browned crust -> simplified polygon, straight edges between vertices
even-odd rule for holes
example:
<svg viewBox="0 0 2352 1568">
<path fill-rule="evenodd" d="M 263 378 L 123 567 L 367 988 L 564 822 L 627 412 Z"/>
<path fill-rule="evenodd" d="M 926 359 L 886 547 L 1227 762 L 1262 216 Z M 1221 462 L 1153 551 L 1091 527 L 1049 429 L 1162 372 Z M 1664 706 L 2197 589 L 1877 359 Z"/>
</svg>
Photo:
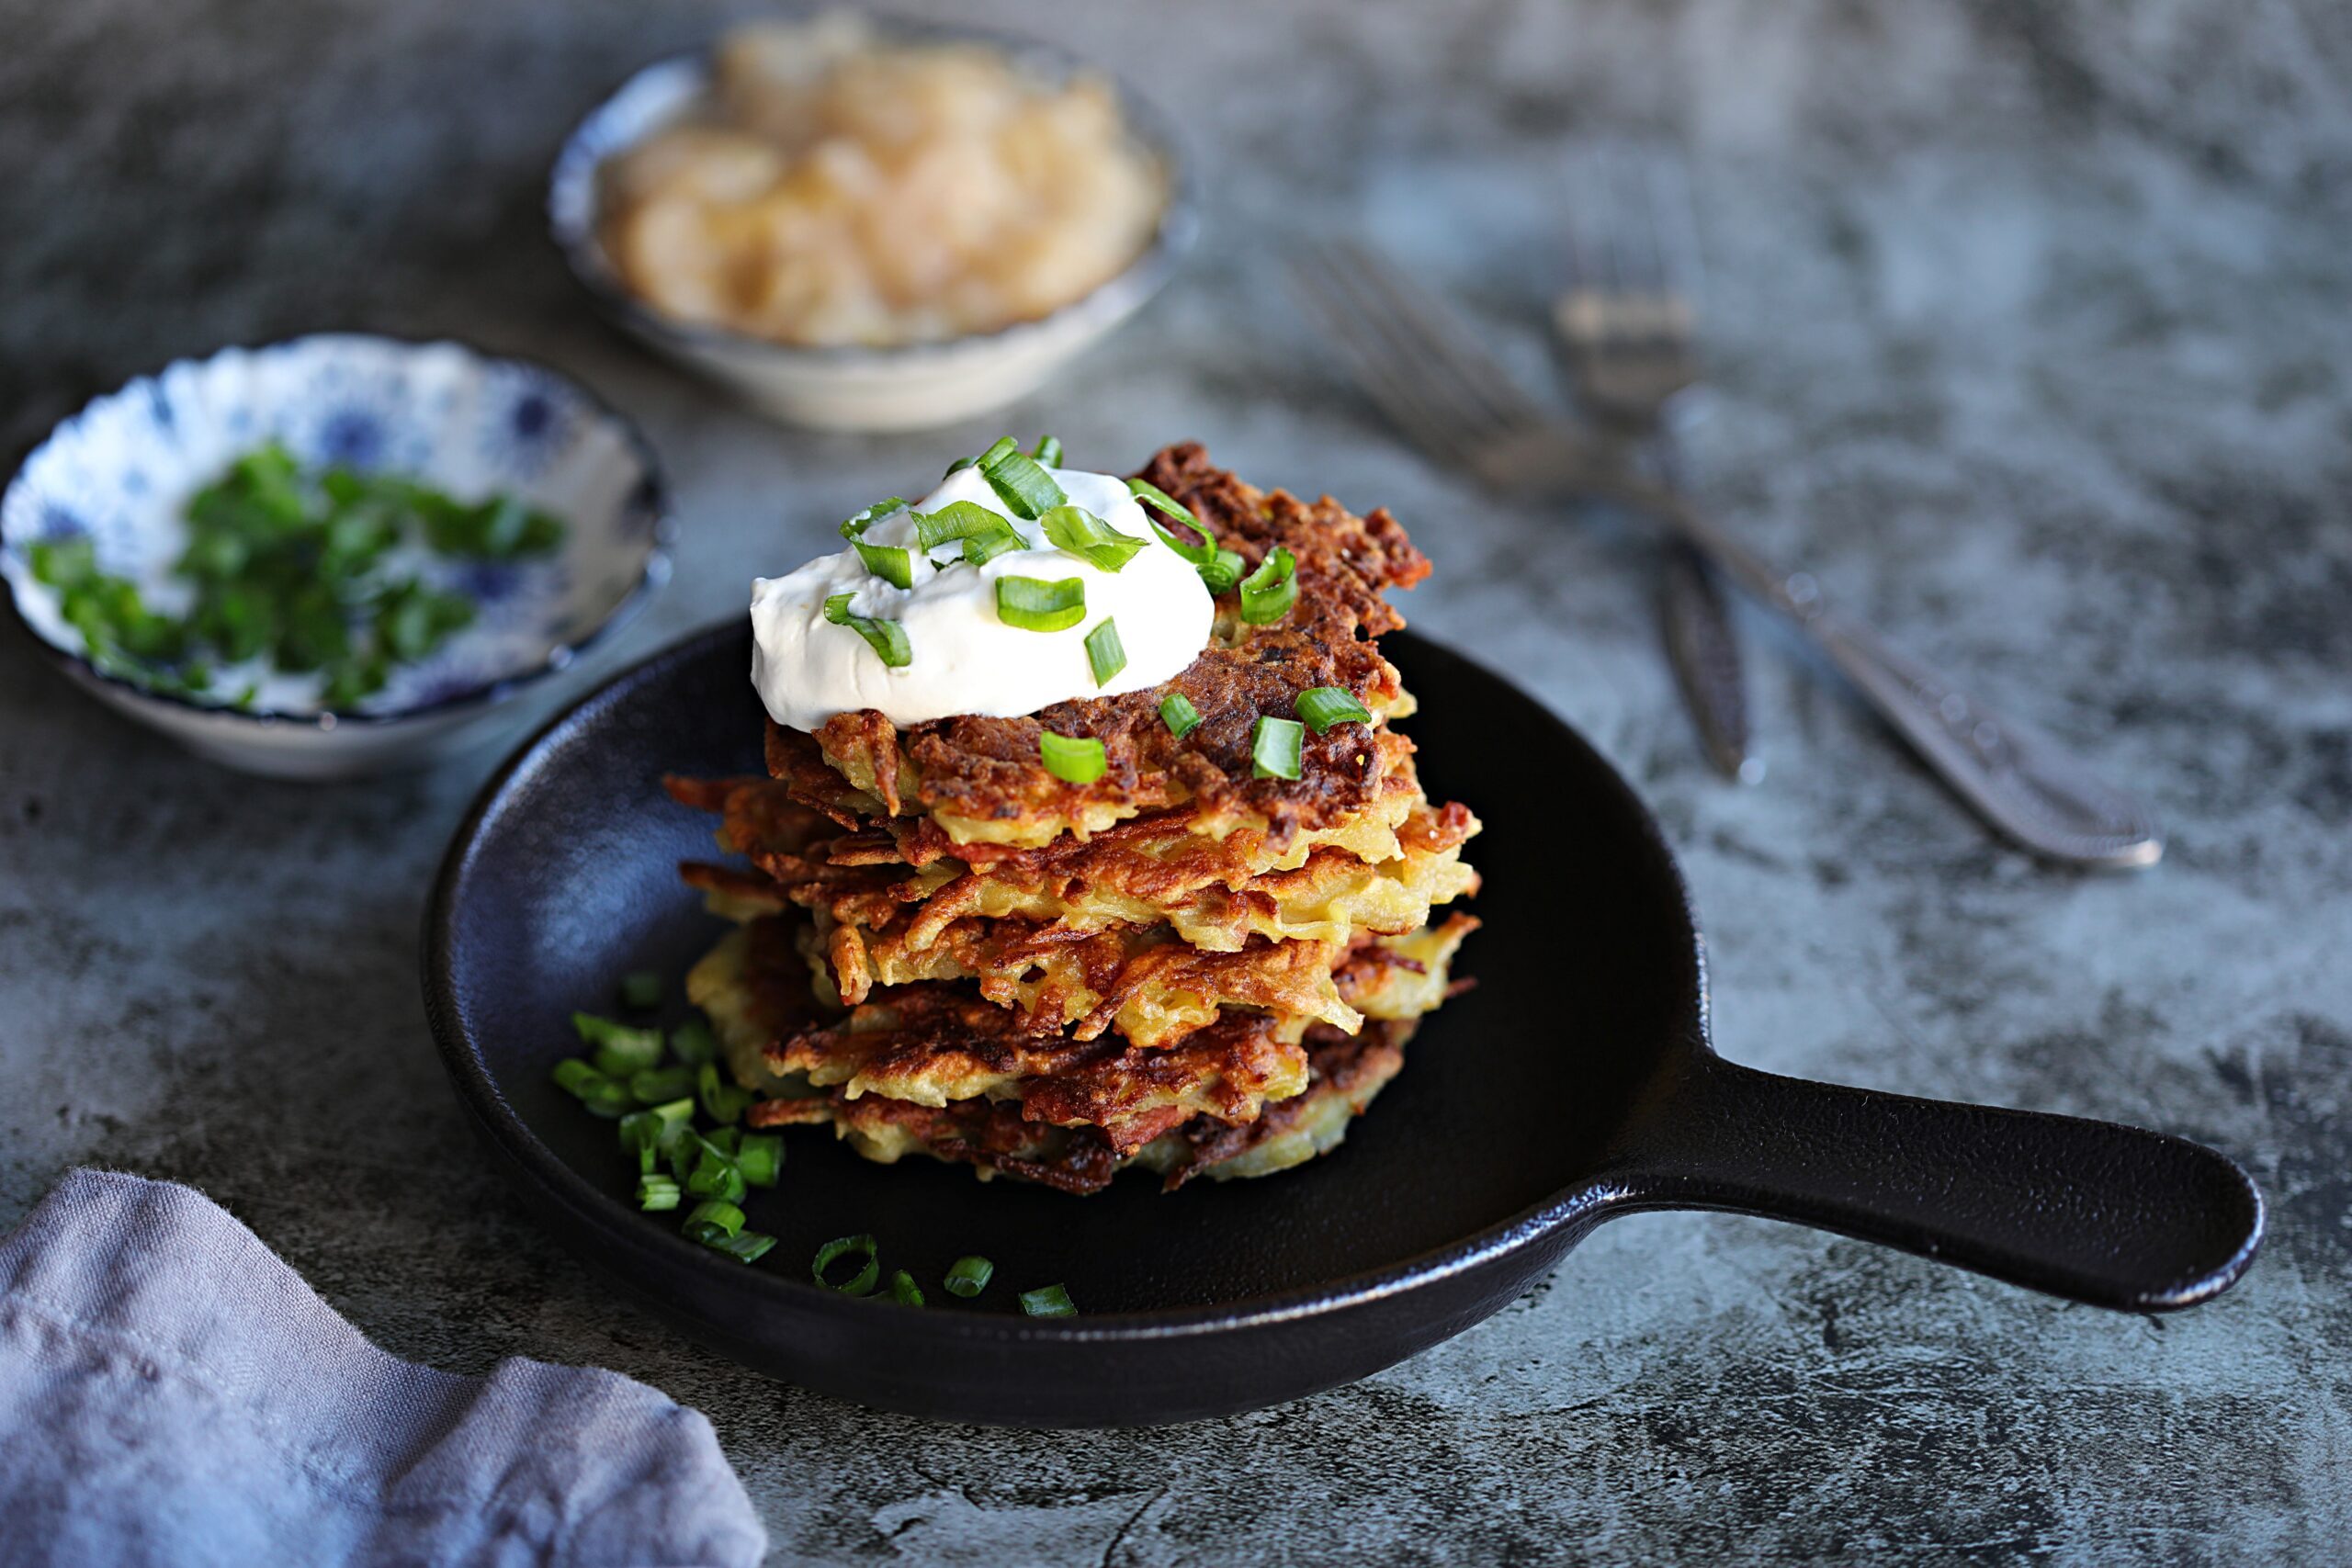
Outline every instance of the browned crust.
<svg viewBox="0 0 2352 1568">
<path fill-rule="evenodd" d="M 836 1094 L 802 1100 L 761 1101 L 751 1108 L 746 1120 L 760 1127 L 828 1123 L 850 1133 L 898 1132 L 910 1137 L 933 1157 L 1020 1178 L 1076 1195 L 1096 1192 L 1111 1184 L 1123 1157 L 1098 1128 L 1053 1126 L 1024 1119 L 1018 1105 L 993 1101 L 968 1101 L 931 1108 L 872 1096 L 854 1100 Z M 1310 1083 L 1303 1095 L 1272 1104 L 1255 1121 L 1234 1126 L 1204 1115 L 1171 1129 L 1186 1146 L 1183 1157 L 1163 1182 L 1169 1191 L 1290 1130 L 1330 1094 L 1345 1096 L 1356 1112 L 1399 1070 L 1409 1025 L 1381 1022 L 1352 1037 L 1320 1026 L 1308 1034 Z"/>
<path fill-rule="evenodd" d="M 806 739 L 770 725 L 768 763 L 804 803 L 851 827 L 860 815 L 946 814 L 974 821 L 1083 816 L 1089 807 L 1150 812 L 1182 806 L 1247 811 L 1265 818 L 1278 835 L 1342 818 L 1363 808 L 1408 744 L 1361 723 L 1306 736 L 1300 780 L 1251 777 L 1251 736 L 1259 716 L 1292 716 L 1298 694 L 1317 685 L 1344 688 L 1378 713 L 1401 699 L 1398 677 L 1374 640 L 1404 624 L 1383 593 L 1419 582 L 1430 565 L 1385 508 L 1358 518 L 1328 497 L 1308 504 L 1283 491 L 1262 492 L 1214 465 L 1197 443 L 1162 450 L 1141 475 L 1191 508 L 1222 546 L 1238 550 L 1253 568 L 1277 547 L 1296 558 L 1297 602 L 1283 620 L 1261 626 L 1239 623 L 1238 588 L 1221 598 L 1214 644 L 1170 682 L 1127 695 L 1066 702 L 1018 718 L 962 716 L 899 728 L 872 709 L 840 715 Z M 1080 786 L 1053 777 L 1039 759 L 1039 734 L 1046 729 L 1103 741 L 1108 767 L 1101 779 Z M 1185 694 L 1204 721 L 1181 741 L 1168 732 L 1158 707 L 1170 692 Z M 912 764 L 912 795 L 904 794 L 901 761 Z M 846 787 L 843 777 L 872 781 L 871 793 Z"/>
<path fill-rule="evenodd" d="M 1304 1085 L 1307 1060 L 1302 1046 L 1277 1040 L 1273 1019 L 1232 1013 L 1165 1049 L 1146 1051 L 1116 1042 L 1085 1043 L 1063 1035 L 1022 1033 L 1010 1014 L 950 986 L 901 987 L 836 1023 L 808 1027 L 777 1040 L 766 1052 L 772 1068 L 841 1081 L 853 1075 L 872 1087 L 859 1098 L 907 1099 L 906 1086 L 979 1075 L 1010 1080 L 1003 1103 L 1016 1106 L 1022 1120 L 1056 1125 L 1099 1127 L 1111 1148 L 1123 1156 L 1198 1114 L 1238 1122 L 1257 1117 L 1270 1096 L 1292 1094 Z"/>
<path fill-rule="evenodd" d="M 785 798 L 786 785 L 766 778 L 670 782 L 673 797 L 725 817 L 720 842 L 748 855 L 774 884 L 763 895 L 772 908 L 786 900 L 826 915 L 835 925 L 900 933 L 921 945 L 932 943 L 955 921 L 977 916 L 988 884 L 1042 899 L 1069 902 L 1084 888 L 1107 890 L 1201 923 L 1243 927 L 1252 914 L 1269 916 L 1285 899 L 1357 857 L 1337 846 L 1317 850 L 1295 870 L 1251 873 L 1264 846 L 1264 834 L 1245 828 L 1214 840 L 1158 818 L 1131 820 L 1081 840 L 1069 835 L 1038 849 L 1021 851 L 985 845 L 966 847 L 974 863 L 953 859 L 946 869 L 967 868 L 945 882 L 913 875 L 889 834 L 876 830 L 839 832 Z M 1407 850 L 1432 854 L 1461 846 L 1478 828 L 1475 817 L 1459 803 L 1421 803 L 1396 829 Z M 681 869 L 690 885 L 742 897 L 761 894 L 759 874 L 690 863 Z M 816 821 L 793 820 L 790 849 L 775 847 L 786 835 L 754 839 L 737 824 L 769 820 L 781 809 Z M 761 794 L 773 798 L 754 805 L 743 797 Z"/>
</svg>

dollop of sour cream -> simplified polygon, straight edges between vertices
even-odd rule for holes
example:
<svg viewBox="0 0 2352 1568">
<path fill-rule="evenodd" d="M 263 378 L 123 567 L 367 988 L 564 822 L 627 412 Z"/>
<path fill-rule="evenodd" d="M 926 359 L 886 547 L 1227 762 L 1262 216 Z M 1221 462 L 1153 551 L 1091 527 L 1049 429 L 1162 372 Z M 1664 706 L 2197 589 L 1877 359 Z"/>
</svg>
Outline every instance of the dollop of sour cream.
<svg viewBox="0 0 2352 1568">
<path fill-rule="evenodd" d="M 1150 688 L 1183 671 L 1208 644 L 1214 617 L 1214 601 L 1193 566 L 1158 536 L 1122 479 L 1060 468 L 1046 470 L 1073 503 L 1146 546 L 1114 573 L 1046 544 L 1039 523 L 1014 515 L 976 466 L 959 469 L 911 508 L 872 522 L 864 542 L 910 550 L 911 586 L 902 590 L 872 574 L 851 547 L 816 559 L 784 577 L 754 580 L 751 606 L 754 642 L 752 679 L 770 716 L 785 727 L 811 731 L 841 713 L 874 708 L 899 726 L 965 715 L 1016 717 L 1069 699 L 1113 695 Z M 956 501 L 970 502 L 1007 519 L 1025 543 L 974 568 L 943 544 L 932 552 L 948 565 L 935 568 L 921 549 L 913 513 L 931 513 Z M 1043 634 L 999 619 L 995 584 L 1007 576 L 1083 582 L 1086 615 L 1069 629 Z M 855 628 L 825 620 L 825 601 L 849 592 L 851 615 L 899 622 L 910 647 L 910 661 L 899 668 L 888 667 Z M 1106 683 L 1097 685 L 1084 638 L 1105 620 L 1113 620 L 1128 662 Z"/>
</svg>

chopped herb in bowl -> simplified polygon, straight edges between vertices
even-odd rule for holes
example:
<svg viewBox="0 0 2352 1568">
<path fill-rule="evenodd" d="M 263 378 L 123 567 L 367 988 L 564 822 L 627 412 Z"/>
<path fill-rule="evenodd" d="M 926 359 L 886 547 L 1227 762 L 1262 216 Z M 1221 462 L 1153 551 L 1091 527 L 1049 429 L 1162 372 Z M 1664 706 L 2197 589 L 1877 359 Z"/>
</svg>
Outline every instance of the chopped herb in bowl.
<svg viewBox="0 0 2352 1568">
<path fill-rule="evenodd" d="M 383 688 L 394 668 L 427 658 L 475 618 L 474 600 L 447 585 L 450 564 L 511 561 L 551 552 L 564 537 L 563 523 L 504 494 L 469 503 L 409 479 L 342 468 L 305 468 L 274 442 L 236 460 L 220 479 L 198 491 L 187 503 L 187 543 L 172 571 L 187 588 L 187 607 L 179 615 L 151 608 L 131 581 L 101 571 L 87 538 L 37 542 L 28 552 L 34 579 L 58 591 L 62 615 L 83 636 L 92 662 L 104 672 L 175 694 L 220 696 L 220 667 L 239 667 L 245 679 L 228 705 L 250 705 L 258 674 L 317 674 L 322 708 L 345 710 Z"/>
</svg>

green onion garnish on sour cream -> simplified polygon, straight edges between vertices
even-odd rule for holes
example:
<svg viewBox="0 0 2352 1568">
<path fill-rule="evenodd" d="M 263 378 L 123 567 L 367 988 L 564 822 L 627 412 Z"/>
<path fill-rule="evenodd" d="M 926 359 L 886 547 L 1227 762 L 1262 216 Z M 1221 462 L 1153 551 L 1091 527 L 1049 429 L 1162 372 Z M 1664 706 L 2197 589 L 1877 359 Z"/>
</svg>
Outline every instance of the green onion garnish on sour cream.
<svg viewBox="0 0 2352 1568">
<path fill-rule="evenodd" d="M 1106 618 L 1087 634 L 1084 644 L 1097 688 L 1104 686 L 1126 666 L 1127 659 L 1114 619 Z"/>
<path fill-rule="evenodd" d="M 1012 437 L 1003 437 L 980 457 L 978 466 L 984 478 L 1014 514 L 1024 519 L 1036 519 L 1067 501 L 1067 494 L 1036 460 L 1019 451 Z"/>
<path fill-rule="evenodd" d="M 823 615 L 830 624 L 847 626 L 855 631 L 865 640 L 884 664 L 892 668 L 904 668 L 911 662 L 911 649 L 905 632 L 896 622 L 854 615 L 849 613 L 848 606 L 854 597 L 851 592 L 829 596 L 824 603 Z"/>
<path fill-rule="evenodd" d="M 1076 506 L 1063 505 L 1051 508 L 1038 520 L 1046 539 L 1062 552 L 1084 560 L 1105 572 L 1120 571 L 1147 544 L 1145 540 L 1122 535 L 1110 528 L 1102 519 Z"/>
<path fill-rule="evenodd" d="M 996 580 L 995 593 L 999 619 L 1006 624 L 1026 631 L 1047 633 L 1067 629 L 1079 624 L 1087 614 L 1084 581 L 1075 578 L 1049 581 L 1034 578 L 1007 576 Z"/>
<path fill-rule="evenodd" d="M 842 525 L 847 541 L 786 575 L 759 580 L 752 592 L 753 680 L 771 718 L 790 728 L 813 731 L 841 714 L 872 710 L 901 727 L 960 716 L 1023 717 L 1063 701 L 1137 693 L 1173 679 L 1195 660 L 1215 635 L 1216 589 L 1238 581 L 1241 559 L 1182 521 L 1182 506 L 1165 519 L 1121 477 L 1050 463 L 1059 454 L 1051 439 L 1024 453 L 1008 437 L 951 470 L 926 496 L 878 502 Z M 831 629 L 836 625 L 858 631 L 864 646 Z"/>
</svg>

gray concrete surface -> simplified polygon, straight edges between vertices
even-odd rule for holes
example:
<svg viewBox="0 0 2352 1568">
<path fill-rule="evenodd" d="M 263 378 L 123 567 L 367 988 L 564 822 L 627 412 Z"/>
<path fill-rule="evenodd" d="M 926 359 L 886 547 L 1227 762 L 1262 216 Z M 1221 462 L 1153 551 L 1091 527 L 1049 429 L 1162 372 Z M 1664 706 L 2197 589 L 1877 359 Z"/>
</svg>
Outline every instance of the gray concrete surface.
<svg viewBox="0 0 2352 1568">
<path fill-rule="evenodd" d="M 1053 1436 L 925 1427 L 766 1383 L 668 1336 L 538 1235 L 471 1146 L 426 1042 L 413 968 L 418 909 L 434 859 L 492 755 L 419 779 L 310 790 L 228 776 L 107 716 L 0 635 L 0 1221 L 81 1161 L 193 1181 L 232 1207 L 389 1348 L 466 1372 L 514 1353 L 617 1367 L 708 1411 L 771 1523 L 778 1562 L 1099 1563 L 1562 1561 L 2340 1562 L 2352 1555 L 2352 12 L 2285 1 L 1955 5 L 1094 3 L 967 8 L 1114 61 L 1196 122 L 1214 199 L 1198 265 L 1142 321 L 1006 424 L 1058 430 L 1075 456 L 1119 467 L 1182 434 L 1259 479 L 1395 507 L 1440 566 L 1408 606 L 1416 625 L 1516 671 L 1640 783 L 1683 856 L 1713 939 L 1723 1050 L 1774 1070 L 2144 1122 L 2214 1142 L 2258 1173 L 2276 1215 L 2267 1254 L 2228 1298 L 2163 1321 L 2077 1310 L 1860 1245 L 1736 1217 L 1639 1217 L 1605 1228 L 1549 1282 L 1482 1327 L 1363 1384 L 1240 1419 L 1174 1430 Z M 537 218 L 540 174 L 566 123 L 635 62 L 707 34 L 721 12 L 594 0 L 6 5 L 0 28 L 0 449 L 17 454 L 77 403 L 175 355 L 331 326 L 457 335 L 567 366 L 642 418 L 672 466 L 684 514 L 679 575 L 656 610 L 568 690 L 739 605 L 747 576 L 811 552 L 838 516 L 995 429 L 877 440 L 779 434 L 609 335 L 560 271 Z M 2129 880 L 2053 874 L 1996 847 L 1838 693 L 1753 628 L 1765 784 L 1735 791 L 1703 772 L 1654 650 L 1645 545 L 1623 527 L 1487 500 L 1396 446 L 1294 320 L 1273 253 L 1302 232 L 1368 230 L 1462 295 L 1504 349 L 1541 369 L 1534 310 L 1554 272 L 1559 149 L 1599 128 L 1664 130 L 1693 148 L 1712 268 L 1710 344 L 1724 396 L 1694 454 L 1707 493 L 1759 542 L 1815 563 L 1834 592 L 2154 796 L 2173 831 L 2165 865 Z"/>
</svg>

